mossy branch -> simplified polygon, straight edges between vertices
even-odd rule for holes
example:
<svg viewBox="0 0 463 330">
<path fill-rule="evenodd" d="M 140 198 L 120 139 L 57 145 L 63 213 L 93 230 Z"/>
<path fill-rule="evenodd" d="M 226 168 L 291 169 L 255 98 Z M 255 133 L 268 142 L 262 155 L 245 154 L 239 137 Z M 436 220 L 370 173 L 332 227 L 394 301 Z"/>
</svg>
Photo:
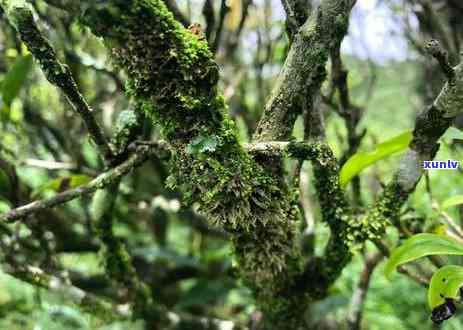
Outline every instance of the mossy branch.
<svg viewBox="0 0 463 330">
<path fill-rule="evenodd" d="M 290 136 L 296 119 L 303 107 L 302 103 L 306 98 L 313 99 L 315 95 L 320 89 L 322 83 L 326 77 L 326 64 L 331 49 L 343 39 L 347 31 L 350 11 L 355 1 L 349 0 L 324 0 L 317 9 L 313 11 L 311 15 L 296 34 L 280 74 L 274 86 L 254 136 L 254 141 L 266 141 L 287 140 Z"/>
<path fill-rule="evenodd" d="M 281 1 L 286 14 L 286 26 L 290 39 L 296 34 L 298 30 L 306 21 L 312 8 L 312 0 L 283 0 Z"/>
<path fill-rule="evenodd" d="M 228 116 L 222 95 L 217 91 L 218 68 L 205 41 L 185 29 L 177 22 L 161 0 L 111 0 L 98 2 L 80 0 L 82 13 L 81 22 L 90 28 L 94 34 L 103 38 L 115 64 L 127 73 L 128 80 L 127 91 L 144 111 L 147 117 L 159 126 L 172 147 L 170 186 L 179 188 L 184 194 L 186 202 L 197 203 L 199 210 L 209 221 L 230 233 L 233 243 L 240 276 L 254 289 L 258 304 L 266 316 L 265 324 L 280 329 L 293 329 L 301 327 L 305 308 L 308 302 L 305 296 L 298 296 L 285 302 L 279 296 L 285 289 L 293 285 L 294 279 L 302 272 L 303 264 L 297 244 L 296 220 L 298 213 L 294 197 L 268 169 L 261 166 L 257 156 L 250 155 L 239 143 L 234 123 Z M 298 68 L 283 75 L 294 90 L 285 89 L 291 102 L 299 95 L 307 91 L 306 74 L 311 77 L 310 88 L 318 89 L 324 77 L 324 68 L 329 38 L 344 35 L 347 27 L 347 17 L 350 10 L 350 1 L 335 1 L 325 0 L 317 13 L 298 34 L 299 42 L 291 54 L 290 62 L 300 66 L 309 59 L 302 76 Z M 293 72 L 297 78 L 295 82 L 290 76 Z M 277 125 L 286 125 L 287 121 L 280 121 Z M 286 126 L 291 129 L 293 122 Z M 287 112 L 292 119 L 293 113 Z"/>
<path fill-rule="evenodd" d="M 139 277 L 132 263 L 132 259 L 124 243 L 114 235 L 113 227 L 114 223 L 114 218 L 113 211 L 119 188 L 120 180 L 117 180 L 104 189 L 97 191 L 92 200 L 92 220 L 97 230 L 98 235 L 103 244 L 103 253 L 106 275 L 119 286 L 127 290 L 127 294 L 132 305 L 134 318 L 140 318 L 146 321 L 147 328 L 166 327 L 169 321 L 167 317 L 167 312 L 161 305 L 154 302 L 150 288 Z"/>
<path fill-rule="evenodd" d="M 64 64 L 59 61 L 55 51 L 49 42 L 40 31 L 34 19 L 32 10 L 24 0 L 1 0 L 0 4 L 4 9 L 10 22 L 16 29 L 21 39 L 35 58 L 39 63 L 47 79 L 61 90 L 72 107 L 82 118 L 94 143 L 95 143 L 101 155 L 107 164 L 111 164 L 114 156 L 109 143 L 102 129 L 94 117 L 92 110 L 80 92 L 69 68 Z"/>
<path fill-rule="evenodd" d="M 168 184 L 183 191 L 187 202 L 197 202 L 201 213 L 213 224 L 218 226 L 232 234 L 241 275 L 256 291 L 262 302 L 268 302 L 263 297 L 274 296 L 275 290 L 285 285 L 299 268 L 299 255 L 295 242 L 295 227 L 296 207 L 284 190 L 280 191 L 273 180 L 239 144 L 234 123 L 228 116 L 221 94 L 217 91 L 218 69 L 206 42 L 182 27 L 160 0 L 113 0 L 99 4 L 87 2 L 81 20 L 97 35 L 102 37 L 110 50 L 115 63 L 126 71 L 128 76 L 128 92 L 143 108 L 148 118 L 160 126 L 165 136 L 174 149 L 171 160 L 172 173 Z"/>
<path fill-rule="evenodd" d="M 75 304 L 80 307 L 85 311 L 88 311 L 108 320 L 115 319 L 126 318 L 130 318 L 130 312 L 125 305 L 115 305 L 108 301 L 102 299 L 84 291 L 76 287 L 62 279 L 46 273 L 40 268 L 29 266 L 14 266 L 14 267 L 6 265 L 2 268 L 6 273 L 20 280 L 28 283 L 57 293 L 68 298 Z"/>
<path fill-rule="evenodd" d="M 461 63 L 448 74 L 449 81 L 446 82 L 441 91 L 431 106 L 424 110 L 417 116 L 413 133 L 413 137 L 408 150 L 402 158 L 392 180 L 386 187 L 367 215 L 367 221 L 370 227 L 378 227 L 376 232 L 384 232 L 385 227 L 390 223 L 397 224 L 399 211 L 415 188 L 422 176 L 423 172 L 423 161 L 433 160 L 439 149 L 439 140 L 451 125 L 454 118 L 462 113 L 463 105 L 463 63 Z M 436 52 L 442 52 L 434 40 L 434 57 Z M 437 54 L 439 62 L 446 61 L 441 56 L 443 54 Z M 444 63 L 444 67 L 448 66 Z"/>
</svg>

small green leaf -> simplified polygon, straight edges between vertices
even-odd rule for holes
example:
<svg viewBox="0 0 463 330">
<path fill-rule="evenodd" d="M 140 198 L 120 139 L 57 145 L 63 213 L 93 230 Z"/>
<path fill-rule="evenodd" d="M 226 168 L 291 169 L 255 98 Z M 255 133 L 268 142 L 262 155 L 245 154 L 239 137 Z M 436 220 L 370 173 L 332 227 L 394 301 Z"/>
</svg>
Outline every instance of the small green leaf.
<svg viewBox="0 0 463 330">
<path fill-rule="evenodd" d="M 49 181 L 37 189 L 32 195 L 37 195 L 42 193 L 46 191 L 51 191 L 58 192 L 63 191 L 68 189 L 72 189 L 87 183 L 93 179 L 86 175 L 77 174 L 77 175 L 53 179 L 54 180 Z"/>
<path fill-rule="evenodd" d="M 1 199 L 0 197 L 0 214 L 2 213 L 9 212 L 7 211 L 11 210 L 11 206 L 10 202 L 5 199 Z"/>
<path fill-rule="evenodd" d="M 463 139 L 463 133 L 460 129 L 453 127 L 449 127 L 446 132 L 445 131 L 444 137 L 450 139 Z"/>
<path fill-rule="evenodd" d="M 206 152 L 214 152 L 219 142 L 217 137 L 215 136 L 208 136 L 198 135 L 187 147 L 187 153 L 192 154 L 190 155 L 195 155 Z"/>
<path fill-rule="evenodd" d="M 11 68 L 6 75 L 2 83 L 1 90 L 2 99 L 5 105 L 9 107 L 14 99 L 16 98 L 19 93 L 22 86 L 27 76 L 31 70 L 33 62 L 32 56 L 29 54 L 24 56 L 19 57 Z"/>
<path fill-rule="evenodd" d="M 447 265 L 437 270 L 433 275 L 431 279 L 428 291 L 428 303 L 430 308 L 432 309 L 445 303 L 445 298 L 450 298 L 454 299 L 458 298 L 460 288 L 463 284 L 463 267 L 454 265 Z"/>
<path fill-rule="evenodd" d="M 345 187 L 350 180 L 357 175 L 364 169 L 380 160 L 381 160 L 395 153 L 405 150 L 408 146 L 412 138 L 412 131 L 407 131 L 388 140 L 382 143 L 378 144 L 374 150 L 369 152 L 359 152 L 353 155 L 343 166 L 340 173 L 340 186 Z"/>
<path fill-rule="evenodd" d="M 463 195 L 456 195 L 458 196 L 453 196 L 445 200 L 442 204 L 442 208 L 445 209 L 462 204 L 463 204 Z"/>
<path fill-rule="evenodd" d="M 452 238 L 445 236 L 425 233 L 415 235 L 408 239 L 400 246 L 393 251 L 386 264 L 385 269 L 385 274 L 387 278 L 390 278 L 391 274 L 398 266 L 408 262 L 410 262 L 425 256 L 434 255 L 463 255 L 463 244 Z"/>
<path fill-rule="evenodd" d="M 97 190 L 92 199 L 90 207 L 90 214 L 93 221 L 99 221 L 111 208 L 113 204 L 116 195 L 108 188 Z"/>
</svg>

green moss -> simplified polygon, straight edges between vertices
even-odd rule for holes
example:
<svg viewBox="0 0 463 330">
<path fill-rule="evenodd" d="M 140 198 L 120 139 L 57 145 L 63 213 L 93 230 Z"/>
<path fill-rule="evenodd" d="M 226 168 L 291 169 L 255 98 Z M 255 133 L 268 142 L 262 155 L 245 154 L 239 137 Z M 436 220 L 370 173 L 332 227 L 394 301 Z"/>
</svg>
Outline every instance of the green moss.
<svg viewBox="0 0 463 330">
<path fill-rule="evenodd" d="M 198 203 L 200 212 L 204 214 L 211 223 L 232 233 L 236 256 L 242 277 L 256 290 L 258 296 L 272 297 L 278 289 L 283 287 L 293 273 L 300 270 L 299 255 L 296 249 L 294 228 L 296 215 L 291 196 L 242 149 L 238 142 L 236 127 L 228 116 L 222 95 L 217 92 L 218 68 L 205 41 L 200 40 L 176 22 L 161 0 L 114 0 L 99 4 L 89 4 L 82 18 L 82 22 L 91 27 L 94 33 L 103 37 L 111 53 L 115 64 L 126 71 L 129 77 L 128 92 L 141 105 L 147 117 L 160 127 L 172 146 L 170 186 L 181 188 L 188 203 Z"/>
</svg>

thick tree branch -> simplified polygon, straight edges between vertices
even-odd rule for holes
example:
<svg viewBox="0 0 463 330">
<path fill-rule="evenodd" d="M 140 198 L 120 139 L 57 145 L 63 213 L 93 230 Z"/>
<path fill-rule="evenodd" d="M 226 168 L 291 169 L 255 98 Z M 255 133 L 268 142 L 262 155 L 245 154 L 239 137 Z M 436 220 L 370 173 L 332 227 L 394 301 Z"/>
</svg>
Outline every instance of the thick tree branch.
<svg viewBox="0 0 463 330">
<path fill-rule="evenodd" d="M 325 67 L 330 49 L 342 39 L 347 31 L 350 11 L 355 1 L 349 0 L 324 0 L 299 30 L 295 37 L 281 72 L 275 84 L 254 136 L 255 141 L 287 140 L 291 134 L 297 115 L 301 114 L 303 95 L 312 100 L 326 77 L 326 71 Z"/>
<path fill-rule="evenodd" d="M 158 125 L 173 148 L 169 186 L 181 188 L 187 202 L 198 204 L 199 210 L 210 223 L 220 227 L 231 234 L 239 273 L 244 280 L 252 286 L 259 304 L 268 318 L 267 323 L 277 322 L 281 329 L 295 329 L 303 323 L 302 313 L 297 313 L 306 306 L 306 300 L 294 300 L 283 305 L 275 295 L 290 283 L 299 270 L 300 253 L 295 243 L 296 207 L 289 192 L 279 188 L 274 178 L 242 148 L 238 141 L 236 129 L 227 115 L 222 95 L 217 90 L 218 68 L 204 39 L 186 30 L 178 23 L 160 0 L 113 0 L 100 3 L 84 1 L 82 22 L 91 28 L 92 32 L 103 38 L 112 55 L 113 62 L 126 71 L 128 79 L 127 92 L 140 104 L 146 115 Z"/>
</svg>

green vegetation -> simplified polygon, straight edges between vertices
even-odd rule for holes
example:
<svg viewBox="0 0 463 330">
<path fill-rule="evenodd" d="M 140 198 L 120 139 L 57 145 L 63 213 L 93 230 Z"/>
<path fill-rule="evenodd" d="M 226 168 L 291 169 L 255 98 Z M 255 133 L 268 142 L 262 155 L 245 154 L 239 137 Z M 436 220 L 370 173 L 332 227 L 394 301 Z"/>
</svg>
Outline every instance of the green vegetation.
<svg viewBox="0 0 463 330">
<path fill-rule="evenodd" d="M 324 0 L 318 9 L 310 0 L 284 0 L 287 21 L 275 19 L 270 5 L 245 0 L 192 2 L 145 0 L 72 1 L 64 0 L 0 0 L 0 322 L 0 329 L 240 329 L 279 330 L 320 329 L 432 329 L 432 320 L 442 321 L 450 311 L 455 316 L 441 325 L 442 329 L 463 330 L 463 314 L 459 307 L 463 252 L 463 178 L 460 171 L 422 171 L 422 160 L 463 160 L 462 133 L 450 125 L 458 126 L 463 80 L 463 63 L 452 72 L 438 42 L 433 57 L 421 53 L 405 61 L 380 64 L 339 53 L 348 26 L 351 1 Z M 433 36 L 422 21 L 407 37 Z M 449 17 L 448 29 L 436 30 L 438 34 L 456 28 Z M 405 6 L 393 15 L 412 15 Z M 410 44 L 420 53 L 421 38 Z M 198 19 L 205 25 L 204 32 L 194 23 Z M 445 23 L 451 11 L 439 14 Z M 422 79 L 431 73 L 441 79 Z"/>
</svg>

